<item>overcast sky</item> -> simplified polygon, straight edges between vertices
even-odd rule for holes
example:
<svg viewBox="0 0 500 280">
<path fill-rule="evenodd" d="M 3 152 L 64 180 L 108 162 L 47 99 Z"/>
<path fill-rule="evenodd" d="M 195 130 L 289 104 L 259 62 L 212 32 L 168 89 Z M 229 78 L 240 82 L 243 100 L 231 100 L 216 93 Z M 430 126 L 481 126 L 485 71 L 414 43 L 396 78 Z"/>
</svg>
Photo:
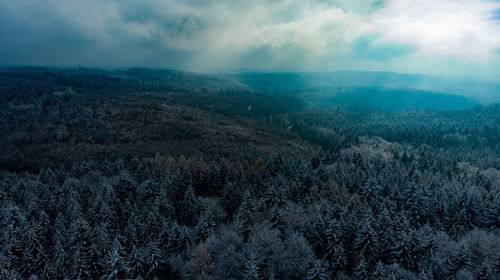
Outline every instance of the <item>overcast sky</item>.
<svg viewBox="0 0 500 280">
<path fill-rule="evenodd" d="M 213 70 L 246 69 L 274 71 L 309 71 L 368 70 L 422 73 L 494 76 L 500 74 L 500 1 L 485 0 L 278 0 L 56 0 L 0 0 L 0 65 L 24 65 L 118 67 L 143 66 L 198 70 Z"/>
</svg>

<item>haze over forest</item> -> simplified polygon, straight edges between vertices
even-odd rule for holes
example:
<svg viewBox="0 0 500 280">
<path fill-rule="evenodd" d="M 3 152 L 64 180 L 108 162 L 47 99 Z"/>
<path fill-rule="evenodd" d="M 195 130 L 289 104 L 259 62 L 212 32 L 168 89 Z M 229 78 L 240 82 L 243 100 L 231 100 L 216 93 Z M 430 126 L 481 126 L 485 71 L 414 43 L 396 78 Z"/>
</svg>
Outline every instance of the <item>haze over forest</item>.
<svg viewBox="0 0 500 280">
<path fill-rule="evenodd" d="M 71 0 L 4 0 L 0 2 L 0 279 L 306 279 L 310 280 L 399 279 L 500 279 L 500 1 L 494 0 L 216 0 Z"/>
</svg>

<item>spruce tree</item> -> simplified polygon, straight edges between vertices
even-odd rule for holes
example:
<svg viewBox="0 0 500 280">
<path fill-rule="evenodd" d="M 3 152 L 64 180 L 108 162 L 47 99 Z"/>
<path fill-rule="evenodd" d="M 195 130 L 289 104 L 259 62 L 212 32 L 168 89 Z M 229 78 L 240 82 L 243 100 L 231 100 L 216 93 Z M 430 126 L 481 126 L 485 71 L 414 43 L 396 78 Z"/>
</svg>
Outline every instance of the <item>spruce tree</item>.
<svg viewBox="0 0 500 280">
<path fill-rule="evenodd" d="M 353 274 L 356 279 L 362 280 L 366 280 L 370 279 L 370 274 L 368 265 L 364 258 L 365 257 L 361 257 L 359 261 L 354 270 Z"/>
<path fill-rule="evenodd" d="M 195 196 L 193 188 L 190 186 L 186 191 L 183 199 L 181 204 L 180 213 L 180 220 L 181 224 L 190 226 L 197 222 L 198 218 L 201 208 L 198 198 Z"/>
<path fill-rule="evenodd" d="M 454 251 L 452 255 L 445 261 L 448 276 L 454 276 L 460 270 L 466 270 L 470 267 L 471 263 L 471 259 L 470 261 L 469 256 L 470 255 L 466 247 L 463 247 L 459 249 Z"/>
<path fill-rule="evenodd" d="M 137 248 L 134 244 L 131 251 L 126 258 L 126 263 L 125 267 L 126 277 L 130 279 L 136 279 L 145 275 L 144 268 L 144 263 L 145 259 L 141 251 L 137 249 Z"/>
<path fill-rule="evenodd" d="M 246 259 L 244 266 L 244 272 L 243 279 L 248 280 L 259 280 L 261 279 L 259 271 L 259 267 L 258 267 L 255 255 L 254 256 L 251 252 L 250 254 Z"/>
<path fill-rule="evenodd" d="M 353 252 L 355 259 L 359 262 L 362 258 L 366 263 L 369 268 L 373 266 L 380 260 L 379 238 L 372 226 L 373 221 L 373 217 L 371 211 L 367 211 L 361 223 L 360 230 L 356 233 L 356 237 L 353 244 Z"/>
<path fill-rule="evenodd" d="M 307 280 L 324 280 L 331 279 L 331 277 L 328 272 L 326 264 L 324 263 L 319 260 L 316 260 L 318 261 L 313 262 L 312 266 L 308 269 L 307 274 Z"/>
</svg>

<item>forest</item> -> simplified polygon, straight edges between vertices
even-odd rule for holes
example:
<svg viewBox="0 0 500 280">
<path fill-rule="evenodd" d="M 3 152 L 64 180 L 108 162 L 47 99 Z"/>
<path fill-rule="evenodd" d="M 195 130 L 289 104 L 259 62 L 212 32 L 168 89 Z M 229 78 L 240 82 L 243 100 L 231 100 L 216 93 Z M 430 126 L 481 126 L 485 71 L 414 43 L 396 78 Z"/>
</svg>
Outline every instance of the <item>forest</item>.
<svg viewBox="0 0 500 280">
<path fill-rule="evenodd" d="M 279 83 L 269 74 L 206 74 L 158 69 L 135 68 L 111 71 L 79 67 L 69 69 L 34 67 L 0 68 L 0 279 L 374 279 L 500 279 L 500 103 L 484 104 L 464 97 L 430 90 L 367 84 L 308 84 L 281 74 Z"/>
</svg>

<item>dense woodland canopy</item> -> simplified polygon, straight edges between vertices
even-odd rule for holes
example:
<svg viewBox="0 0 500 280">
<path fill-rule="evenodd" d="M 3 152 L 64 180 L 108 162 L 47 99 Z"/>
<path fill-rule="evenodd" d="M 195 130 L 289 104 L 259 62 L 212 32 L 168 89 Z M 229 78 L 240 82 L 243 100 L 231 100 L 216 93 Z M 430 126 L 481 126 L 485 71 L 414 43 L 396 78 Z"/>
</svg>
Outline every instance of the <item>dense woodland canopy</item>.
<svg viewBox="0 0 500 280">
<path fill-rule="evenodd" d="M 500 272 L 500 106 L 495 104 L 454 111 L 394 111 L 338 106 L 317 108 L 301 95 L 256 92 L 237 80 L 221 76 L 143 69 L 111 72 L 87 69 L 0 68 L 0 279 L 499 279 Z"/>
</svg>

